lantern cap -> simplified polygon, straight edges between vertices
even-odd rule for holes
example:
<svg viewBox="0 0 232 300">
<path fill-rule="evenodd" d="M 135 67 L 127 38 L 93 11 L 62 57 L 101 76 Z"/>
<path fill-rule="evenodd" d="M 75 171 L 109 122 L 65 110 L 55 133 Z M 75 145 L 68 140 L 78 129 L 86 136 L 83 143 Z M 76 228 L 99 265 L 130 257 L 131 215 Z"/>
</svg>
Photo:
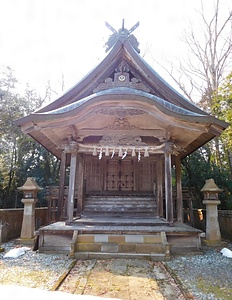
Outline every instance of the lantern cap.
<svg viewBox="0 0 232 300">
<path fill-rule="evenodd" d="M 204 186 L 201 190 L 201 192 L 222 192 L 223 190 L 219 188 L 217 188 L 219 187 L 215 184 L 214 179 L 209 179 L 205 181 L 205 185 Z"/>
<path fill-rule="evenodd" d="M 23 191 L 30 191 L 28 190 L 36 191 L 43 190 L 43 188 L 39 187 L 39 186 L 35 180 L 34 178 L 30 177 L 29 176 L 23 186 L 17 188 L 18 190 Z"/>
</svg>

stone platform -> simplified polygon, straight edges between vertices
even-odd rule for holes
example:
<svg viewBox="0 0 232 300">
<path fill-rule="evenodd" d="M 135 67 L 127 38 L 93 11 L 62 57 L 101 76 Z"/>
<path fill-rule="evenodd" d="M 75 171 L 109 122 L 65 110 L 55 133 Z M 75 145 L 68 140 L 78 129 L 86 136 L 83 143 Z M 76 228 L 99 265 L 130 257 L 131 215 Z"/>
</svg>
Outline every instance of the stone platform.
<svg viewBox="0 0 232 300">
<path fill-rule="evenodd" d="M 201 245 L 200 235 L 201 231 L 185 224 L 178 223 L 170 224 L 164 220 L 159 218 L 129 218 L 109 217 L 102 215 L 103 216 L 82 217 L 71 222 L 68 225 L 64 222 L 57 222 L 44 227 L 40 228 L 38 232 L 38 250 L 41 252 L 49 252 L 66 253 L 73 257 L 82 259 L 97 258 L 127 258 L 131 257 L 136 258 L 145 258 L 158 261 L 170 259 L 170 255 L 199 253 Z"/>
</svg>

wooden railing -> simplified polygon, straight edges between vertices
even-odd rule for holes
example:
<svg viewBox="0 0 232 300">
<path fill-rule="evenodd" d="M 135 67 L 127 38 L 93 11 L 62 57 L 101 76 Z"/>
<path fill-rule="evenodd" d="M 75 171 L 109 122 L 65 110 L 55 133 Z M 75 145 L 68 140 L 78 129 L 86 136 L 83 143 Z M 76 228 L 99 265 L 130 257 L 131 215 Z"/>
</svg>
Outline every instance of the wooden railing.
<svg viewBox="0 0 232 300">
<path fill-rule="evenodd" d="M 48 217 L 49 223 L 52 223 L 58 221 L 58 208 L 59 190 L 59 186 L 47 186 L 46 189 L 46 198 L 48 202 Z M 61 211 L 61 220 L 66 220 L 67 216 L 67 209 L 68 193 L 69 187 L 67 186 L 65 186 L 64 192 L 64 196 Z M 75 212 L 76 205 L 77 199 L 77 190 L 75 191 L 74 212 Z"/>
<path fill-rule="evenodd" d="M 189 225 L 194 227 L 193 204 L 192 205 L 193 200 L 193 196 L 192 189 L 187 187 L 182 187 L 182 191 L 183 209 L 183 222 Z M 174 215 L 176 218 L 177 214 L 177 199 L 176 190 L 177 189 L 173 188 L 173 193 L 174 211 Z M 165 193 L 164 191 L 164 195 L 165 197 Z"/>
</svg>

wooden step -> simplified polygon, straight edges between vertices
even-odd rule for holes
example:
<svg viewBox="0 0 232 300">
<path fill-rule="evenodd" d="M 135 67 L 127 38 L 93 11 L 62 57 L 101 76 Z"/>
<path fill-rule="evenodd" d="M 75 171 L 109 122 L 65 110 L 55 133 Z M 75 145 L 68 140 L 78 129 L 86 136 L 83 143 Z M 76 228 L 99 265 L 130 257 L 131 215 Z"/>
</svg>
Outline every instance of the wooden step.
<svg viewBox="0 0 232 300">
<path fill-rule="evenodd" d="M 90 196 L 85 199 L 84 207 L 82 214 L 86 216 L 89 215 L 96 215 L 105 214 L 115 216 L 123 214 L 127 214 L 129 216 L 136 215 L 140 215 L 149 216 L 149 214 L 154 215 L 156 214 L 156 202 L 154 198 L 149 196 L 126 196 L 128 197 L 122 196 Z"/>
<path fill-rule="evenodd" d="M 87 212 L 99 213 L 103 213 L 112 212 L 117 213 L 122 212 L 120 213 L 127 212 L 131 212 L 129 213 L 138 212 L 142 212 L 146 213 L 147 212 L 151 212 L 151 213 L 156 211 L 156 208 L 153 206 L 148 206 L 140 205 L 136 206 L 132 205 L 124 205 L 123 207 L 115 205 L 99 205 L 101 206 L 95 205 L 90 205 L 86 207 L 85 207 L 83 211 L 84 213 Z"/>
<path fill-rule="evenodd" d="M 155 227 L 164 226 L 168 226 L 168 223 L 164 220 L 154 216 L 152 218 L 150 214 L 148 218 L 144 218 L 144 216 L 140 217 L 135 217 L 134 214 L 131 218 L 127 215 L 125 219 L 124 216 L 115 216 L 110 215 L 110 217 L 102 214 L 98 215 L 98 216 L 94 215 L 90 216 L 81 216 L 81 218 L 76 219 L 72 221 L 69 225 L 85 227 L 85 229 L 93 231 L 99 230 L 99 228 L 103 228 L 108 231 L 115 232 L 119 231 L 128 232 L 139 232 L 140 228 L 145 231 L 145 226 L 147 231 L 152 228 L 153 231 Z"/>
<path fill-rule="evenodd" d="M 154 200 L 154 197 L 152 196 L 146 196 L 140 195 L 142 196 L 135 195 L 131 196 L 113 195 L 104 195 L 106 196 L 100 195 L 88 195 L 90 196 L 86 196 L 86 201 L 87 199 L 92 200 L 103 200 L 103 201 L 107 200 L 111 201 L 118 200 L 123 200 L 121 201 L 128 200 L 143 200 L 141 199 L 148 200 Z"/>
</svg>

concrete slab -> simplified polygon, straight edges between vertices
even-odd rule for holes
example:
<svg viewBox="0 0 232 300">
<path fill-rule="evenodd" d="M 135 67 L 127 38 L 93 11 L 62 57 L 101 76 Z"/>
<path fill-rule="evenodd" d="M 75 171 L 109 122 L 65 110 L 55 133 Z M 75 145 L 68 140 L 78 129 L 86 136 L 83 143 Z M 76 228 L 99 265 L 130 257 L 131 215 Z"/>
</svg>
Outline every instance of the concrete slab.
<svg viewBox="0 0 232 300">
<path fill-rule="evenodd" d="M 9 299 L 26 300 L 39 300 L 43 299 L 44 300 L 64 300 L 62 299 L 69 300 L 98 300 L 102 299 L 102 297 L 95 296 L 89 295 L 83 295 L 71 294 L 63 292 L 55 291 L 51 291 L 41 290 L 33 288 L 30 288 L 15 286 L 0 285 L 0 294 L 3 295 Z M 121 300 L 118 298 L 104 298 L 106 300 Z"/>
</svg>

